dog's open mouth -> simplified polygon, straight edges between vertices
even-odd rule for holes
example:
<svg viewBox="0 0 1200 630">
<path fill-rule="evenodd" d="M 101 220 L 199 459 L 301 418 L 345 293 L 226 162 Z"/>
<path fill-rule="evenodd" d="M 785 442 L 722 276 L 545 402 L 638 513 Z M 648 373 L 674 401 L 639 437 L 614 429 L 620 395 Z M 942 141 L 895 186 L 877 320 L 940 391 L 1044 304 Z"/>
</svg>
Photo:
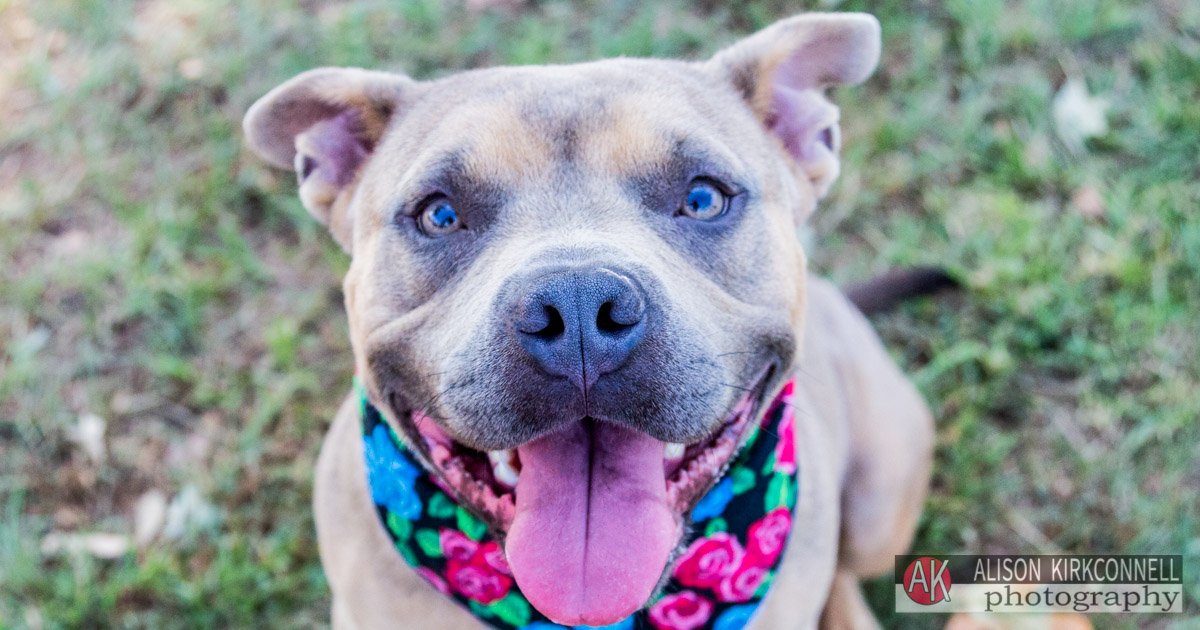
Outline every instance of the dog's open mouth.
<svg viewBox="0 0 1200 630">
<path fill-rule="evenodd" d="M 429 417 L 416 411 L 410 416 L 432 464 L 440 471 L 450 491 L 506 534 L 505 550 L 519 587 L 532 604 L 556 622 L 568 624 L 603 625 L 618 621 L 643 605 L 657 584 L 672 551 L 682 536 L 685 515 L 722 473 L 742 443 L 748 427 L 757 419 L 770 370 L 765 370 L 711 435 L 692 444 L 664 443 L 645 433 L 588 417 L 557 431 L 504 451 L 480 452 L 455 441 Z"/>
<path fill-rule="evenodd" d="M 440 470 L 450 487 L 445 489 L 461 497 L 501 531 L 507 532 L 514 518 L 516 490 L 522 473 L 521 447 L 498 451 L 483 452 L 466 446 L 454 440 L 433 420 L 418 410 L 411 413 L 411 421 L 419 433 L 431 461 Z M 711 485 L 736 450 L 761 401 L 761 388 L 767 380 L 765 376 L 743 395 L 727 418 L 709 437 L 693 444 L 663 443 L 662 465 L 667 500 L 676 513 L 684 514 Z M 594 432 L 597 421 L 585 417 L 581 423 L 587 430 Z"/>
</svg>

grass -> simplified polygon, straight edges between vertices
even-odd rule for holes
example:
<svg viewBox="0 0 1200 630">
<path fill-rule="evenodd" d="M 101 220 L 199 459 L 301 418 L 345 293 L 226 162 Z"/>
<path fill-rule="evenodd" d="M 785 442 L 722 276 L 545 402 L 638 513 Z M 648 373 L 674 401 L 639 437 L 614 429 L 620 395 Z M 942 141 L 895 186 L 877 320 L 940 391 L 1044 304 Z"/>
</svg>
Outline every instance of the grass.
<svg viewBox="0 0 1200 630">
<path fill-rule="evenodd" d="M 575 61 L 615 55 L 700 57 L 762 25 L 800 9 L 870 10 L 884 23 L 884 62 L 869 84 L 839 91 L 846 136 L 844 175 L 815 219 L 814 265 L 843 283 L 904 264 L 943 264 L 964 279 L 968 290 L 955 297 L 917 303 L 875 321 L 893 353 L 919 385 L 940 419 L 936 477 L 914 548 L 934 552 L 1146 552 L 1186 554 L 1189 613 L 1167 617 L 1095 616 L 1097 628 L 1198 628 L 1200 588 L 1200 220 L 1200 5 L 1186 0 L 955 0 L 699 3 L 533 1 L 515 9 L 474 10 L 434 0 L 361 1 L 327 5 L 314 1 L 0 0 L 0 433 L 0 628 L 314 627 L 327 623 L 328 595 L 316 554 L 309 504 L 314 459 L 324 429 L 350 380 L 351 363 L 338 280 L 348 262 L 295 200 L 291 175 L 272 171 L 243 152 L 239 123 L 247 105 L 277 83 L 310 66 L 333 64 L 399 69 L 421 78 L 483 65 Z M 139 498 L 154 490 L 173 498 L 186 487 L 216 514 L 112 559 L 43 553 L 42 540 L 51 531 L 130 534 Z M 1108 130 L 1081 143 L 1065 142 L 1053 114 L 1054 97 L 1069 78 L 1106 99 Z M 106 454 L 94 461 L 70 437 L 84 413 L 106 420 Z M 870 584 L 870 599 L 890 626 L 933 627 L 942 619 L 894 616 L 887 578 Z"/>
</svg>

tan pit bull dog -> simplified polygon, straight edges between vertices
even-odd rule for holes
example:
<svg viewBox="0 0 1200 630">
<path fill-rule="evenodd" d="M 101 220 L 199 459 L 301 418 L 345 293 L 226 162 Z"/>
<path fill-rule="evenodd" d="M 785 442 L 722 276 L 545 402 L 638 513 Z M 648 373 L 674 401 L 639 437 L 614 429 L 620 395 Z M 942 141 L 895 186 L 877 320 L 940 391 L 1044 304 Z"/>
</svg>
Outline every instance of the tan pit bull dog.
<svg viewBox="0 0 1200 630">
<path fill-rule="evenodd" d="M 575 65 L 492 68 L 426 81 L 360 69 L 323 68 L 301 74 L 262 97 L 244 119 L 249 143 L 267 162 L 297 169 L 303 203 L 353 258 L 343 285 L 357 372 L 368 405 L 352 392 L 334 421 L 319 458 L 314 501 L 321 556 L 333 593 L 333 626 L 339 630 L 478 628 L 499 608 L 477 593 L 470 606 L 460 605 L 466 587 L 411 567 L 397 546 L 393 507 L 385 520 L 368 471 L 363 408 L 375 408 L 400 450 L 406 450 L 454 509 L 484 524 L 493 548 L 450 530 L 428 553 L 473 563 L 490 549 L 480 589 L 518 590 L 529 604 L 495 614 L 538 615 L 562 626 L 634 627 L 630 615 L 658 600 L 691 535 L 693 509 L 724 476 L 728 466 L 789 380 L 794 427 L 795 494 L 786 548 L 757 610 L 725 622 L 726 628 L 868 628 L 877 626 L 860 593 L 858 579 L 886 571 L 909 543 L 928 487 L 934 431 L 927 407 L 887 354 L 866 320 L 834 286 L 810 275 L 795 233 L 839 174 L 839 110 L 822 93 L 827 86 L 861 82 L 875 69 L 880 53 L 880 25 L 864 14 L 807 14 L 783 20 L 701 62 L 619 58 Z M 635 627 L 705 629 L 715 590 Z M 748 542 L 717 533 L 738 559 Z M 392 461 L 397 478 L 412 485 L 416 472 Z"/>
</svg>

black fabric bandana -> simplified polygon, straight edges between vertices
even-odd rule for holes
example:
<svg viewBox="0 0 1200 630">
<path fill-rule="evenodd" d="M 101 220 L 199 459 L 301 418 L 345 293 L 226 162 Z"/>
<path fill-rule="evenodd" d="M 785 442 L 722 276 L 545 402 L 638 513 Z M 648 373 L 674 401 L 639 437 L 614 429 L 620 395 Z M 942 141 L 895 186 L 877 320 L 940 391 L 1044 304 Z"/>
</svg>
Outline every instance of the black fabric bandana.
<svg viewBox="0 0 1200 630">
<path fill-rule="evenodd" d="M 685 550 L 667 569 L 671 578 L 643 609 L 606 628 L 620 630 L 739 630 L 749 622 L 770 585 L 783 556 L 798 491 L 794 446 L 793 382 L 788 382 L 766 412 L 759 427 L 749 427 L 750 434 L 726 471 L 692 510 L 683 543 Z M 402 557 L 433 587 L 473 613 L 484 624 L 498 630 L 564 630 L 531 606 L 514 582 L 503 551 L 483 521 L 461 506 L 395 435 L 359 385 L 365 454 L 371 495 L 383 525 Z"/>
</svg>

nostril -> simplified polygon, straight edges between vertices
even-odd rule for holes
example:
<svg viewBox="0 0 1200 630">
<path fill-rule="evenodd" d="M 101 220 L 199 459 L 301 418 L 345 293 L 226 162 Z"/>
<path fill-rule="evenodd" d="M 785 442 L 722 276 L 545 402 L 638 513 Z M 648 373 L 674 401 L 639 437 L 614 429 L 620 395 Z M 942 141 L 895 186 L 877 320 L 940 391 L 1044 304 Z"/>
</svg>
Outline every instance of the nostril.
<svg viewBox="0 0 1200 630">
<path fill-rule="evenodd" d="M 544 339 L 552 339 L 562 334 L 565 330 L 564 320 L 559 312 L 555 307 L 548 305 L 543 305 L 544 324 L 541 328 L 533 329 L 536 326 L 529 326 L 532 330 L 522 329 L 522 332 Z"/>
<path fill-rule="evenodd" d="M 613 302 L 609 301 L 602 304 L 597 315 L 596 326 L 601 331 L 611 333 L 615 333 L 624 330 L 628 326 L 618 323 L 612 319 Z"/>
<path fill-rule="evenodd" d="M 637 325 L 641 319 L 638 314 L 624 313 L 613 314 L 616 307 L 613 302 L 609 301 L 602 304 L 597 314 L 596 325 L 600 331 L 608 333 L 619 333 L 627 330 Z"/>
<path fill-rule="evenodd" d="M 617 333 L 626 333 L 637 327 L 644 320 L 646 305 L 640 292 L 627 277 L 605 270 L 612 282 L 608 286 L 607 295 L 597 312 L 596 326 L 599 331 L 612 334 Z"/>
</svg>

